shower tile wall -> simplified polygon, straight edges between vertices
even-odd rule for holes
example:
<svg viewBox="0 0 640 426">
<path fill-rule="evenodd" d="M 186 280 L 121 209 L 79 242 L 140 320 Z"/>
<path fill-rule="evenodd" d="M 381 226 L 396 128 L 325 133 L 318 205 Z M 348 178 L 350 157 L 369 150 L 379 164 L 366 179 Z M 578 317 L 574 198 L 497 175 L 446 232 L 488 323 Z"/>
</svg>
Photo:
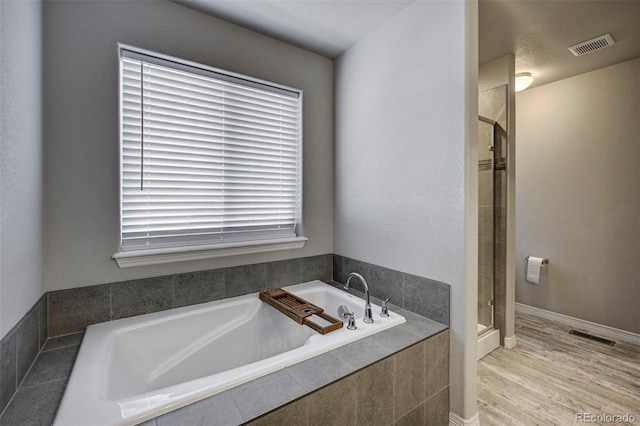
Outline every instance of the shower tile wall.
<svg viewBox="0 0 640 426">
<path fill-rule="evenodd" d="M 479 93 L 479 115 L 498 122 L 494 143 L 494 155 L 497 163 L 493 170 L 479 169 L 479 266 L 478 320 L 479 324 L 491 324 L 491 310 L 488 305 L 493 293 L 494 312 L 493 327 L 501 330 L 501 342 L 504 338 L 505 309 L 506 241 L 505 237 L 506 223 L 506 192 L 507 176 L 504 167 L 506 156 L 507 136 L 505 130 L 507 126 L 507 86 L 504 85 Z M 491 140 L 492 126 L 487 124 L 479 128 L 479 160 L 491 158 L 491 153 L 486 142 Z"/>
</svg>

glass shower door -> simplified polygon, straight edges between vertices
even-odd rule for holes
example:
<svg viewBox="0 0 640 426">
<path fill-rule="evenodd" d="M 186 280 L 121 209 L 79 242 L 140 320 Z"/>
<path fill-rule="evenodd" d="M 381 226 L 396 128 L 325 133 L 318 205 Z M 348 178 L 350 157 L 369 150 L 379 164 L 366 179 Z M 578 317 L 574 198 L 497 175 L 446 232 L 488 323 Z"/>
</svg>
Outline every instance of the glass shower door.
<svg viewBox="0 0 640 426">
<path fill-rule="evenodd" d="M 478 226 L 479 232 L 478 245 L 478 335 L 493 328 L 494 322 L 494 241 L 495 213 L 494 208 L 495 204 L 494 167 L 494 152 L 495 122 L 479 116 L 478 129 L 479 152 L 478 205 Z"/>
</svg>

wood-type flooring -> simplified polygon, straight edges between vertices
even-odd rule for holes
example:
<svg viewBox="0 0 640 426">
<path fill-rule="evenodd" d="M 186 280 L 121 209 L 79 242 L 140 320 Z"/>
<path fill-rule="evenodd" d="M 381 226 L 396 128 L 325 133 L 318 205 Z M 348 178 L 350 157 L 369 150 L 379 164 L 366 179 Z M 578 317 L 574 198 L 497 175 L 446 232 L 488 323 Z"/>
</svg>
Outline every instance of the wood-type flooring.
<svg viewBox="0 0 640 426">
<path fill-rule="evenodd" d="M 597 424 L 602 425 L 640 425 L 640 346 L 618 341 L 614 347 L 569 334 L 570 327 L 535 316 L 518 314 L 516 318 L 517 347 L 511 350 L 500 347 L 478 362 L 478 405 L 481 425 L 517 425 L 536 426 Z M 588 415 L 599 416 L 611 416 L 628 414 L 635 417 L 635 422 L 615 421 L 611 420 L 625 420 L 608 417 L 590 417 L 591 422 L 586 421 Z"/>
</svg>

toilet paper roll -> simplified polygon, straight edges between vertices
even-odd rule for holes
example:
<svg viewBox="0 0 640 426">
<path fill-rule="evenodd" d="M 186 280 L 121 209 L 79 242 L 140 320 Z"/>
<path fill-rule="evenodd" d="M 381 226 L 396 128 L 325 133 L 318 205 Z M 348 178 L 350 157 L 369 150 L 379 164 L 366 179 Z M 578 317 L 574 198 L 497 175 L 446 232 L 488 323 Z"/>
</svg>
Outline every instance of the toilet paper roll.
<svg viewBox="0 0 640 426">
<path fill-rule="evenodd" d="M 528 257 L 527 274 L 527 281 L 535 284 L 539 284 L 541 267 L 542 269 L 543 258 L 531 256 Z"/>
</svg>

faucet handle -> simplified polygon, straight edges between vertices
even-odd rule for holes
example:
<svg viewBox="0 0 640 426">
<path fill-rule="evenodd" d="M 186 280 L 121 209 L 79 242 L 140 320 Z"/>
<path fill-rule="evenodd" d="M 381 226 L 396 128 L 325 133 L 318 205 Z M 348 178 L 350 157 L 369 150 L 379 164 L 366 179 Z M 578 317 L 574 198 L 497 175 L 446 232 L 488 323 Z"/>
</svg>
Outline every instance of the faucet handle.
<svg viewBox="0 0 640 426">
<path fill-rule="evenodd" d="M 338 309 L 338 313 L 341 319 L 342 318 L 343 319 L 348 318 L 348 322 L 347 329 L 349 330 L 353 330 L 357 329 L 356 323 L 355 322 L 354 313 L 349 311 L 348 307 L 345 305 L 340 305 Z"/>
<path fill-rule="evenodd" d="M 355 321 L 354 314 L 355 313 L 351 312 L 346 314 L 348 317 L 348 322 L 347 329 L 350 330 L 356 330 L 357 328 Z"/>
<path fill-rule="evenodd" d="M 349 314 L 353 314 L 352 313 L 346 305 L 340 305 L 338 308 L 338 313 L 339 317 L 343 319 L 347 317 Z"/>
<path fill-rule="evenodd" d="M 383 317 L 389 317 L 389 314 L 387 304 L 391 299 L 390 297 L 382 301 L 381 311 L 380 316 Z"/>
</svg>

